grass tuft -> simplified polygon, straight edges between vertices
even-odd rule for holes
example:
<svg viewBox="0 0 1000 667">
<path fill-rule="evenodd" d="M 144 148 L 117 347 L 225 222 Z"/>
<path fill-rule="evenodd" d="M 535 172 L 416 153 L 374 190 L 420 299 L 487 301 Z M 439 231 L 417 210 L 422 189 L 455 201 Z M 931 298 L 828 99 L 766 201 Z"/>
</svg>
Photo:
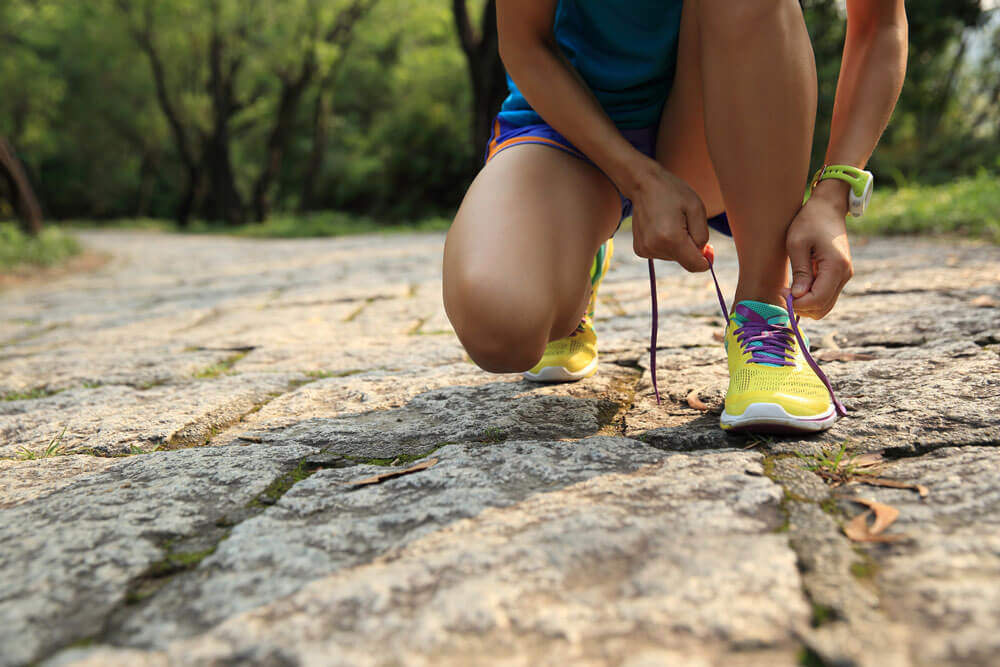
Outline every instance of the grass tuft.
<svg viewBox="0 0 1000 667">
<path fill-rule="evenodd" d="M 0 394 L 0 401 L 6 402 L 11 401 L 33 400 L 53 396 L 64 390 L 49 390 L 45 388 L 37 388 L 24 392 L 11 392 Z"/>
<path fill-rule="evenodd" d="M 0 223 L 0 271 L 7 271 L 26 266 L 50 266 L 61 262 L 81 252 L 81 246 L 75 238 L 59 228 L 45 227 L 38 236 L 31 236 L 23 232 L 14 223 Z"/>
<path fill-rule="evenodd" d="M 63 455 L 66 446 L 62 443 L 62 439 L 67 429 L 65 426 L 59 435 L 53 438 L 42 453 L 37 453 L 32 451 L 25 447 L 20 447 L 18 458 L 21 460 L 32 460 L 48 458 Z"/>
<path fill-rule="evenodd" d="M 195 373 L 194 378 L 207 379 L 216 378 L 225 375 L 232 374 L 234 365 L 246 356 L 247 352 L 240 352 L 230 356 L 220 362 L 211 365 Z"/>
<path fill-rule="evenodd" d="M 917 185 L 904 186 L 896 190 L 877 191 L 868 212 L 861 218 L 848 218 L 849 229 L 857 233 L 877 235 L 944 234 L 982 239 L 994 243 L 1000 243 L 1000 187 L 997 175 L 983 172 L 972 178 L 961 178 L 939 186 Z"/>
</svg>

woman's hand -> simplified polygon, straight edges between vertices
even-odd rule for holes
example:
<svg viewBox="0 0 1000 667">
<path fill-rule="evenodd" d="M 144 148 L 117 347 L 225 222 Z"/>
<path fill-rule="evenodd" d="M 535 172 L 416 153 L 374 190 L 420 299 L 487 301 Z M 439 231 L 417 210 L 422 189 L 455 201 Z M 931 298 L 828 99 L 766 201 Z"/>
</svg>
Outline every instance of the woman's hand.
<svg viewBox="0 0 1000 667">
<path fill-rule="evenodd" d="M 705 208 L 697 194 L 682 180 L 671 174 L 656 162 L 650 160 L 627 194 L 633 203 L 633 226 L 634 252 L 641 257 L 676 261 L 690 272 L 708 271 L 709 265 L 702 252 L 709 239 Z"/>
<path fill-rule="evenodd" d="M 792 221 L 786 236 L 786 247 L 790 258 L 793 276 L 791 291 L 796 313 L 819 320 L 831 311 L 844 287 L 854 274 L 845 222 L 848 201 L 847 184 L 833 180 L 819 183 L 809 200 Z"/>
</svg>

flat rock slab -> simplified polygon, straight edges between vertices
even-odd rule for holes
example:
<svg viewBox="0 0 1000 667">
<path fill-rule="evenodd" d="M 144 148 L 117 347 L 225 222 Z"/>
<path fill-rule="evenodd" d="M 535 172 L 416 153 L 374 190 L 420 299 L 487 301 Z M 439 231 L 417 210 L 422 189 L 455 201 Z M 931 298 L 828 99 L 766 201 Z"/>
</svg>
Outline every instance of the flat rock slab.
<svg viewBox="0 0 1000 667">
<path fill-rule="evenodd" d="M 926 456 L 890 463 L 881 475 L 902 482 L 918 482 L 926 487 L 929 495 L 922 500 L 916 492 L 859 485 L 850 489 L 858 496 L 895 506 L 901 515 L 889 532 L 907 537 L 902 542 L 866 549 L 875 564 L 871 574 L 881 594 L 881 604 L 888 618 L 908 628 L 907 649 L 913 663 L 926 666 L 946 664 L 993 665 L 1000 654 L 1000 578 L 1000 447 L 944 448 Z"/>
<path fill-rule="evenodd" d="M 203 444 L 209 441 L 214 433 L 235 423 L 276 396 L 289 390 L 295 381 L 304 379 L 302 375 L 276 374 L 227 376 L 145 389 L 113 385 L 70 390 L 42 399 L 0 402 L 0 456 L 44 455 L 50 447 L 57 447 L 60 454 L 85 451 L 104 456 L 123 455 Z"/>
<path fill-rule="evenodd" d="M 479 371 L 458 344 L 440 301 L 441 234 L 270 241 L 109 231 L 83 234 L 84 243 L 112 258 L 96 270 L 0 292 L 0 659 L 0 664 L 397 664 L 790 665 L 802 662 L 867 665 L 988 665 L 998 653 L 1000 571 L 996 499 L 1000 419 L 1000 248 L 975 243 L 855 239 L 855 276 L 833 315 L 803 326 L 851 416 L 813 439 L 726 436 L 717 426 L 728 378 L 720 338 L 723 323 L 710 279 L 658 263 L 660 310 L 657 379 L 663 403 L 654 401 L 648 353 L 650 306 L 646 261 L 632 256 L 624 233 L 598 301 L 601 372 L 580 384 L 541 386 Z M 892 530 L 911 538 L 888 545 L 856 545 L 842 529 L 860 507 L 840 498 L 846 491 L 890 503 L 902 512 Z M 909 490 L 830 485 L 829 461 L 845 448 L 845 457 L 882 453 L 881 475 L 929 487 L 925 501 Z M 718 275 L 728 293 L 737 281 L 735 254 L 729 241 L 716 239 Z M 428 457 L 439 459 L 434 467 L 356 489 L 347 482 L 405 468 Z"/>
<path fill-rule="evenodd" d="M 450 445 L 433 452 L 437 464 L 426 470 L 376 485 L 355 487 L 349 483 L 387 471 L 384 467 L 361 465 L 321 470 L 296 486 L 263 513 L 239 524 L 194 574 L 176 578 L 143 608 L 130 609 L 113 641 L 134 646 L 163 646 L 176 638 L 192 636 L 233 616 L 290 594 L 312 581 L 349 567 L 360 565 L 451 523 L 480 514 L 485 508 L 510 506 L 537 493 L 554 491 L 579 481 L 616 472 L 631 471 L 664 458 L 662 452 L 633 440 L 606 437 L 567 442 L 531 441 Z"/>
<path fill-rule="evenodd" d="M 680 650 L 713 663 L 741 653 L 791 665 L 797 652 L 796 628 L 807 623 L 809 611 L 800 591 L 794 556 L 776 529 L 781 489 L 763 476 L 758 455 L 733 453 L 695 457 L 676 455 L 632 474 L 611 474 L 532 497 L 509 507 L 490 509 L 429 534 L 372 562 L 314 582 L 290 597 L 227 621 L 206 637 L 178 643 L 146 658 L 126 652 L 122 659 L 138 665 L 189 660 L 208 665 L 230 664 L 234 660 L 312 664 L 534 664 L 545 663 L 600 664 L 645 656 L 649 661 Z M 88 659 L 113 662 L 114 655 L 98 651 Z"/>
<path fill-rule="evenodd" d="M 79 479 L 55 493 L 4 510 L 0 531 L 0 571 L 18 576 L 5 576 L 0 583 L 0 665 L 27 664 L 73 642 L 103 634 L 105 619 L 125 601 L 129 585 L 178 548 L 182 541 L 208 532 L 221 519 L 244 508 L 278 477 L 294 468 L 313 449 L 302 447 L 268 448 L 251 446 L 232 448 L 205 448 L 134 457 Z"/>
</svg>

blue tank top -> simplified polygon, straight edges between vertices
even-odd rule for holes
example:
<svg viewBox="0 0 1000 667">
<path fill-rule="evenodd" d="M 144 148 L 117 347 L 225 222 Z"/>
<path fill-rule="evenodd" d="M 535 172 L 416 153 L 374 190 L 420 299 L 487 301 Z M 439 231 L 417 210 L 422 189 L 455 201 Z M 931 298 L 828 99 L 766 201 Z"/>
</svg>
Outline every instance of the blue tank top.
<svg viewBox="0 0 1000 667">
<path fill-rule="evenodd" d="M 588 85 L 612 120 L 621 128 L 642 128 L 657 124 L 674 79 L 682 4 L 682 0 L 559 0 L 554 21 L 554 36 L 563 53 Z M 522 126 L 544 122 L 531 107 L 508 74 L 509 95 L 502 106 L 500 117 L 511 125 Z"/>
</svg>

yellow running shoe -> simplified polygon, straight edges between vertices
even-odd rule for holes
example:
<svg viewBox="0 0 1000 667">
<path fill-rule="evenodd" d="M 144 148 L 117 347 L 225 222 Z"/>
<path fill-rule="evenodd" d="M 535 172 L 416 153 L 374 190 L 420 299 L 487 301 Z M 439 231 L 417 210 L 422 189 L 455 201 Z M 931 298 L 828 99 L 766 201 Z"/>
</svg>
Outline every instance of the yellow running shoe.
<svg viewBox="0 0 1000 667">
<path fill-rule="evenodd" d="M 828 429 L 840 418 L 843 409 L 835 399 L 814 361 L 800 348 L 809 344 L 802 340 L 786 309 L 771 304 L 754 301 L 742 301 L 735 306 L 727 327 L 724 340 L 728 355 L 730 381 L 719 425 L 725 430 L 777 433 L 814 432 Z"/>
<path fill-rule="evenodd" d="M 570 336 L 549 343 L 542 358 L 536 366 L 522 374 L 526 379 L 537 382 L 568 382 L 577 381 L 591 376 L 596 372 L 598 363 L 597 340 L 593 324 L 593 320 L 596 307 L 596 297 L 599 286 L 607 272 L 613 252 L 613 239 L 609 239 L 598 251 L 591 269 L 590 277 L 592 288 L 586 314 L 574 332 Z"/>
</svg>

